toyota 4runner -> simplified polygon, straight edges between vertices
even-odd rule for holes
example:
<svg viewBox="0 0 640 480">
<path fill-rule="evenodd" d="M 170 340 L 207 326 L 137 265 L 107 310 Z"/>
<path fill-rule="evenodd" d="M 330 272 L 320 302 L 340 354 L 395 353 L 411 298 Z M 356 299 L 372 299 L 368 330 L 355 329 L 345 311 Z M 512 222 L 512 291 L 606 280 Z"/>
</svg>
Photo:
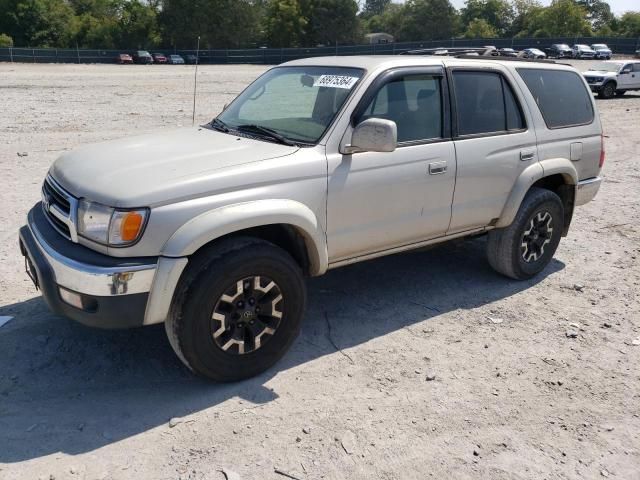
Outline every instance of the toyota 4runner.
<svg viewBox="0 0 640 480">
<path fill-rule="evenodd" d="M 114 328 L 164 323 L 171 344 L 180 359 L 193 371 L 214 380 L 229 381 L 253 376 L 273 365 L 296 339 L 305 310 L 305 276 L 317 276 L 340 266 L 458 238 L 487 234 L 487 259 L 494 269 L 512 279 L 528 279 L 545 269 L 570 224 L 575 207 L 590 201 L 599 189 L 604 158 L 602 131 L 593 98 L 583 78 L 570 66 L 539 62 L 411 56 L 309 58 L 273 67 L 255 81 L 209 124 L 162 134 L 153 134 L 88 146 L 63 154 L 52 166 L 42 187 L 42 200 L 28 212 L 28 224 L 20 229 L 20 245 L 27 269 L 52 311 L 93 327 Z"/>
</svg>

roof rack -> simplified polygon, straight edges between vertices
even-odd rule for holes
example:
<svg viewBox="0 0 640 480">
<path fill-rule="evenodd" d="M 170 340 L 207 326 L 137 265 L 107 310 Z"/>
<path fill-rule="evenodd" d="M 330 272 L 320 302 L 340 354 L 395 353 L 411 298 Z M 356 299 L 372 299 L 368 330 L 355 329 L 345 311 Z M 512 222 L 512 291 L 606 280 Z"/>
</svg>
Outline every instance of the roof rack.
<svg viewBox="0 0 640 480">
<path fill-rule="evenodd" d="M 403 52 L 399 55 L 420 55 L 443 56 L 448 56 L 465 59 L 487 59 L 505 61 L 534 62 L 539 63 L 558 63 L 552 60 L 542 59 L 535 59 L 502 55 L 500 54 L 500 50 L 494 46 L 485 46 L 483 47 L 441 47 L 420 49 Z"/>
<path fill-rule="evenodd" d="M 554 60 L 542 59 L 537 59 L 517 57 L 511 57 L 492 55 L 488 56 L 468 55 L 462 54 L 464 55 L 455 55 L 455 58 L 465 59 L 488 60 L 511 61 L 515 62 L 538 63 L 542 63 L 555 64 L 559 63 Z"/>
<path fill-rule="evenodd" d="M 433 48 L 429 48 L 419 49 L 402 52 L 399 55 L 423 55 L 446 56 L 455 56 L 464 54 L 471 55 L 489 55 L 491 51 L 495 51 L 495 47 L 437 47 Z"/>
</svg>

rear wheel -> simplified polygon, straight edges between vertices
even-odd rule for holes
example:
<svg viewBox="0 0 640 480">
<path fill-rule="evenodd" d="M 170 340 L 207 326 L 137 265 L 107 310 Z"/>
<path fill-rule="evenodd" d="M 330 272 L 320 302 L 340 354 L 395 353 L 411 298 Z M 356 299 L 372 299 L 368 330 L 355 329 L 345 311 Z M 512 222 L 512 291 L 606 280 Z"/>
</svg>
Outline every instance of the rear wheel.
<svg viewBox="0 0 640 480">
<path fill-rule="evenodd" d="M 605 99 L 609 99 L 611 98 L 615 95 L 616 91 L 616 86 L 614 82 L 608 82 L 600 89 L 599 94 L 600 97 Z"/>
<path fill-rule="evenodd" d="M 254 376 L 266 370 L 282 357 L 298 334 L 306 302 L 306 290 L 302 270 L 287 252 L 266 241 L 245 237 L 226 240 L 195 257 L 191 266 L 180 283 L 170 315 L 165 324 L 170 343 L 181 360 L 195 373 L 216 381 L 235 381 Z"/>
<path fill-rule="evenodd" d="M 550 262 L 558 246 L 564 226 L 564 210 L 561 200 L 554 192 L 544 189 L 533 187 L 526 195 L 511 226 L 490 231 L 488 235 L 487 252 L 489 263 L 497 271 L 511 278 L 522 280 L 529 279 L 543 270 Z"/>
</svg>

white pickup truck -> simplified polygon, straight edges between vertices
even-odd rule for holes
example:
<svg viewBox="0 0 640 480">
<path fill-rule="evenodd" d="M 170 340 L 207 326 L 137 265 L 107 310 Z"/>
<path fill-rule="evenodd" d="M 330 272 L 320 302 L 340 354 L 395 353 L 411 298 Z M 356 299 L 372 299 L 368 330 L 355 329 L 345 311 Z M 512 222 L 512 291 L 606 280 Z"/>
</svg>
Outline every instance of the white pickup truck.
<svg viewBox="0 0 640 480">
<path fill-rule="evenodd" d="M 344 265 L 459 238 L 487 234 L 487 260 L 499 272 L 512 279 L 528 279 L 545 269 L 568 228 L 576 207 L 590 201 L 598 191 L 604 156 L 601 127 L 593 98 L 583 78 L 571 66 L 517 59 L 484 58 L 466 59 L 419 56 L 324 57 L 294 61 L 270 69 L 247 88 L 216 119 L 199 127 L 90 145 L 64 154 L 52 166 L 42 188 L 42 200 L 29 211 L 27 224 L 20 231 L 20 245 L 27 271 L 54 312 L 95 327 L 117 328 L 164 323 L 174 351 L 191 370 L 213 380 L 228 381 L 246 378 L 268 369 L 284 354 L 299 332 L 306 301 L 305 276 L 316 276 Z"/>
<path fill-rule="evenodd" d="M 602 98 L 611 98 L 615 95 L 624 95 L 627 91 L 636 90 L 640 90 L 640 60 L 618 60 L 614 61 L 607 61 L 596 64 L 583 74 L 592 91 L 597 93 Z"/>
</svg>

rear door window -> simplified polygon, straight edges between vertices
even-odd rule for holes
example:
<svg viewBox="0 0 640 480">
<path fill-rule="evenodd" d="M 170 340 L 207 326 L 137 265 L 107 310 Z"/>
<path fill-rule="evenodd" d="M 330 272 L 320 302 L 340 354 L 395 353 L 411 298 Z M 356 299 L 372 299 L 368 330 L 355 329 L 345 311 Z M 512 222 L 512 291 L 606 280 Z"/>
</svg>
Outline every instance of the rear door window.
<svg viewBox="0 0 640 480">
<path fill-rule="evenodd" d="M 453 72 L 458 132 L 459 136 L 510 132 L 522 130 L 525 126 L 522 111 L 510 87 L 501 74 L 494 72 L 489 72 L 454 70 Z"/>
<path fill-rule="evenodd" d="M 563 128 L 588 124 L 594 120 L 594 113 L 592 105 L 592 95 L 585 85 L 581 77 L 576 73 L 571 71 L 519 68 L 517 70 L 533 96 L 549 129 Z"/>
</svg>

